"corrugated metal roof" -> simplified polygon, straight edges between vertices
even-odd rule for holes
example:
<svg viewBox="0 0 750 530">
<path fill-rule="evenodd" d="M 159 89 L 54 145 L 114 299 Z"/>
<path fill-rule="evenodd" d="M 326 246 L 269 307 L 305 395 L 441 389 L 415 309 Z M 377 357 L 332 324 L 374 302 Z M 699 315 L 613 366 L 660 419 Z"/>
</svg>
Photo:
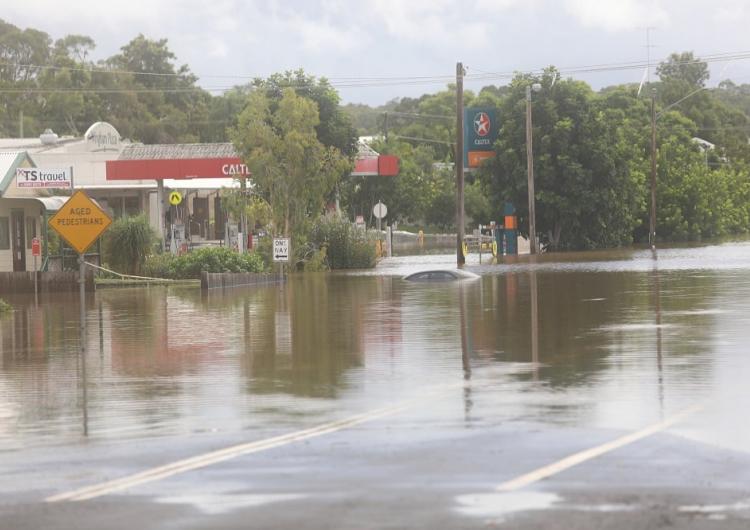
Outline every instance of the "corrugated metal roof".
<svg viewBox="0 0 750 530">
<path fill-rule="evenodd" d="M 38 201 L 41 202 L 47 212 L 57 212 L 70 198 L 70 196 L 52 196 L 50 197 L 40 197 L 34 198 Z"/>
<path fill-rule="evenodd" d="M 124 148 L 120 155 L 119 160 L 156 160 L 165 159 L 169 160 L 182 159 L 230 158 L 238 156 L 232 143 L 213 143 L 211 144 L 166 144 L 144 145 L 132 145 Z"/>
</svg>

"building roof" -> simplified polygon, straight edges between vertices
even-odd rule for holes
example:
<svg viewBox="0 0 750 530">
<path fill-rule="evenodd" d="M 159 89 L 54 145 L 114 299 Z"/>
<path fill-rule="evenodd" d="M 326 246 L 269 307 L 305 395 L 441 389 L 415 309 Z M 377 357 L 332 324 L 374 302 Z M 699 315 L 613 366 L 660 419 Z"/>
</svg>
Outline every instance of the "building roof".
<svg viewBox="0 0 750 530">
<path fill-rule="evenodd" d="M 0 138 L 0 150 L 16 151 L 23 150 L 32 153 L 44 152 L 57 149 L 72 144 L 84 142 L 83 138 L 66 137 L 62 137 L 52 144 L 43 144 L 38 136 L 34 138 Z"/>
<path fill-rule="evenodd" d="M 120 154 L 119 160 L 168 160 L 191 159 L 220 158 L 233 158 L 238 156 L 232 143 L 210 143 L 208 144 L 165 144 L 143 145 L 131 145 L 124 148 Z"/>
<path fill-rule="evenodd" d="M 29 162 L 33 167 L 34 165 L 26 151 L 0 151 L 0 196 L 2 196 L 15 175 L 16 170 L 26 158 Z"/>
</svg>

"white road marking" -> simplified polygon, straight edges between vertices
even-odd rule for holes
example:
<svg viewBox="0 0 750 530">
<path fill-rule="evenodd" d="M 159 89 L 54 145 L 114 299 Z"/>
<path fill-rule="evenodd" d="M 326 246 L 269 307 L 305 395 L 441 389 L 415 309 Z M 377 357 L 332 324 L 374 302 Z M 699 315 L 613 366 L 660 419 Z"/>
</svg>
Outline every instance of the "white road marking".
<svg viewBox="0 0 750 530">
<path fill-rule="evenodd" d="M 433 397 L 437 394 L 448 389 L 462 387 L 464 383 L 441 386 L 439 390 L 428 392 L 417 398 L 395 405 L 381 408 L 310 428 L 258 441 L 245 443 L 180 460 L 117 479 L 67 492 L 50 496 L 45 499 L 46 502 L 77 501 L 85 501 L 144 484 L 160 480 L 178 474 L 198 469 L 241 456 L 267 450 L 332 433 L 364 423 L 395 414 Z"/>
<path fill-rule="evenodd" d="M 515 491 L 588 461 L 663 431 L 680 422 L 704 408 L 705 404 L 700 404 L 684 410 L 673 416 L 636 432 L 629 434 L 595 447 L 576 453 L 556 462 L 520 476 L 503 483 L 497 487 L 495 491 L 506 492 Z"/>
</svg>

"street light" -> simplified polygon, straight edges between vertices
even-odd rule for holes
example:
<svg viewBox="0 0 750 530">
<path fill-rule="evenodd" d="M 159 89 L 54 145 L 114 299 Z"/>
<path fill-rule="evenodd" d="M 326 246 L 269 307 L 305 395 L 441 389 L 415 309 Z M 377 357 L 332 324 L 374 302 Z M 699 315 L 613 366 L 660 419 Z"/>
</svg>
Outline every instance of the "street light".
<svg viewBox="0 0 750 530">
<path fill-rule="evenodd" d="M 526 140 L 528 183 L 529 221 L 530 254 L 537 254 L 537 247 L 535 223 L 535 202 L 533 162 L 532 114 L 531 109 L 531 91 L 538 92 L 542 89 L 541 83 L 535 83 L 526 86 Z"/>
</svg>

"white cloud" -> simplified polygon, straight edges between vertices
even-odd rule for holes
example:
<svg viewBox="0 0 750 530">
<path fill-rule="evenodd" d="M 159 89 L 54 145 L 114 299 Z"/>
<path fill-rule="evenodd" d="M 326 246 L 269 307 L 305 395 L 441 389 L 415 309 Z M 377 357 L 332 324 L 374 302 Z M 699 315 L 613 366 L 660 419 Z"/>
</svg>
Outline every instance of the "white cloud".
<svg viewBox="0 0 750 530">
<path fill-rule="evenodd" d="M 477 0 L 474 2 L 475 12 L 494 13 L 506 11 L 510 8 L 520 4 L 529 4 L 533 0 L 526 0 L 525 2 L 522 0 Z"/>
<path fill-rule="evenodd" d="M 720 23 L 735 23 L 744 19 L 750 14 L 750 10 L 747 5 L 747 0 L 725 0 L 723 4 L 715 7 L 715 20 Z"/>
<path fill-rule="evenodd" d="M 329 21 L 317 21 L 299 17 L 291 17 L 286 21 L 290 24 L 289 33 L 298 36 L 301 40 L 304 51 L 316 53 L 327 52 L 325 53 L 346 54 L 356 49 L 360 49 L 366 46 L 368 41 L 367 33 L 355 26 L 347 27 L 337 27 Z"/>
<path fill-rule="evenodd" d="M 565 5 L 568 12 L 586 27 L 603 29 L 607 31 L 617 31 L 630 30 L 652 26 L 661 26 L 668 25 L 670 19 L 668 14 L 659 1 L 654 0 L 566 0 Z"/>
</svg>

